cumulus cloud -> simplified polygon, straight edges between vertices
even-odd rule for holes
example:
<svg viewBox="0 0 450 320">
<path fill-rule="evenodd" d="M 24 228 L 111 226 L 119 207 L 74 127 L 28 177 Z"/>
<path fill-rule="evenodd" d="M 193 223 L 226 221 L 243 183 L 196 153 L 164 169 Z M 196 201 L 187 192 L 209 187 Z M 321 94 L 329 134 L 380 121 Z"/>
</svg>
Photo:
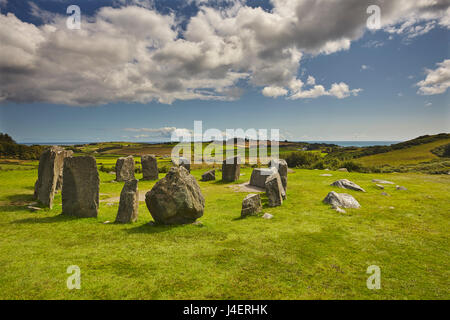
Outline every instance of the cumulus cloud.
<svg viewBox="0 0 450 320">
<path fill-rule="evenodd" d="M 286 95 L 289 92 L 285 89 L 280 87 L 266 87 L 262 90 L 262 94 L 265 96 L 270 97 L 277 97 Z"/>
<path fill-rule="evenodd" d="M 168 127 L 164 127 L 160 128 L 125 128 L 124 131 L 134 132 L 138 133 L 142 133 L 133 137 L 145 137 L 166 138 L 171 138 L 173 135 L 178 136 L 182 136 L 187 134 L 191 134 L 191 130 L 185 128 Z"/>
<path fill-rule="evenodd" d="M 25 102 L 46 102 L 73 105 L 91 105 L 119 101 L 171 103 L 176 100 L 200 99 L 205 100 L 235 100 L 243 93 L 238 84 L 244 82 L 261 89 L 263 95 L 273 97 L 284 96 L 289 99 L 312 98 L 323 96 L 342 98 L 357 94 L 361 89 L 350 89 L 346 83 L 333 83 L 328 90 L 308 77 L 305 88 L 298 74 L 302 57 L 306 54 L 310 55 L 329 54 L 350 48 L 352 41 L 359 39 L 366 32 L 367 6 L 374 4 L 380 4 L 384 30 L 393 34 L 420 35 L 437 26 L 449 28 L 448 0 L 423 0 L 419 1 L 401 0 L 385 1 L 363 0 L 332 1 L 318 0 L 271 0 L 272 9 L 267 11 L 259 7 L 249 7 L 242 1 L 224 1 L 225 6 L 212 6 L 210 1 L 196 1 L 199 11 L 186 22 L 172 13 L 162 14 L 155 9 L 152 1 L 116 0 L 120 4 L 133 4 L 125 7 L 103 7 L 92 17 L 83 17 L 81 30 L 67 30 L 65 16 L 52 15 L 36 8 L 34 13 L 47 22 L 38 27 L 22 21 L 13 14 L 0 14 L 0 42 L 2 46 L 0 53 L 0 101 Z"/>
<path fill-rule="evenodd" d="M 415 84 L 419 87 L 418 94 L 423 95 L 433 95 L 445 93 L 450 86 L 450 59 L 447 59 L 437 64 L 437 68 L 433 70 L 428 69 L 425 71 L 427 75 L 425 79 Z"/>
</svg>

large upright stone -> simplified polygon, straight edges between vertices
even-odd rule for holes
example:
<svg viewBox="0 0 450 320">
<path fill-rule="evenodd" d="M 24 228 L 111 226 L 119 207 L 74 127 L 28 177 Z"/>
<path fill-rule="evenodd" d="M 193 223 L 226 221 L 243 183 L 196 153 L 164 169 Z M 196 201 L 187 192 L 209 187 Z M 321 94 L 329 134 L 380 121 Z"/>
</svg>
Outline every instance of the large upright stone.
<svg viewBox="0 0 450 320">
<path fill-rule="evenodd" d="M 143 175 L 143 180 L 157 180 L 158 178 L 158 171 L 157 160 L 155 156 L 153 155 L 142 155 L 141 158 L 142 171 Z"/>
<path fill-rule="evenodd" d="M 62 185 L 63 170 L 64 158 L 72 156 L 73 152 L 69 150 L 65 150 L 62 148 L 57 146 L 53 146 L 41 153 L 38 170 L 38 178 L 35 184 L 35 188 L 34 195 L 35 199 L 52 209 L 53 201 L 56 190 L 60 190 Z"/>
<path fill-rule="evenodd" d="M 239 156 L 235 156 L 237 157 L 231 157 L 224 160 L 222 166 L 222 180 L 226 182 L 233 182 L 238 180 L 240 176 L 240 168 L 241 160 Z"/>
<path fill-rule="evenodd" d="M 252 172 L 249 184 L 256 187 L 265 188 L 265 183 L 268 177 L 277 172 L 275 168 L 254 168 Z"/>
<path fill-rule="evenodd" d="M 250 215 L 254 215 L 261 211 L 262 210 L 262 206 L 260 196 L 259 194 L 248 194 L 244 199 L 242 203 L 241 216 L 241 217 L 245 217 Z"/>
<path fill-rule="evenodd" d="M 126 181 L 120 195 L 119 207 L 116 219 L 116 223 L 128 223 L 137 221 L 138 215 L 139 198 L 138 183 L 136 179 Z"/>
<path fill-rule="evenodd" d="M 198 218 L 202 216 L 204 211 L 205 201 L 197 181 L 183 166 L 171 168 L 165 177 L 158 181 L 150 191 L 146 193 L 145 198 L 146 204 L 150 212 L 156 223 L 163 224 L 185 224 L 194 222 Z"/>
<path fill-rule="evenodd" d="M 279 206 L 283 203 L 283 199 L 287 198 L 286 197 L 284 189 L 282 185 L 281 179 L 279 173 L 277 172 L 268 177 L 265 183 L 266 194 L 268 198 L 268 203 L 269 207 L 274 207 Z"/>
<path fill-rule="evenodd" d="M 79 157 L 73 157 L 65 158 L 64 161 L 62 195 L 62 213 L 68 215 L 80 217 L 97 217 L 99 202 L 99 185 L 100 181 L 95 158 L 91 156 L 83 156 Z"/>
<path fill-rule="evenodd" d="M 284 190 L 286 191 L 287 189 L 287 183 L 288 167 L 287 162 L 283 159 L 271 159 L 271 160 L 269 163 L 269 168 L 277 168 L 280 175 L 280 176 Z"/>
<path fill-rule="evenodd" d="M 134 174 L 135 170 L 134 158 L 131 155 L 127 157 L 121 157 L 117 159 L 115 168 L 116 172 L 116 181 L 124 181 L 131 180 L 135 178 Z"/>
</svg>

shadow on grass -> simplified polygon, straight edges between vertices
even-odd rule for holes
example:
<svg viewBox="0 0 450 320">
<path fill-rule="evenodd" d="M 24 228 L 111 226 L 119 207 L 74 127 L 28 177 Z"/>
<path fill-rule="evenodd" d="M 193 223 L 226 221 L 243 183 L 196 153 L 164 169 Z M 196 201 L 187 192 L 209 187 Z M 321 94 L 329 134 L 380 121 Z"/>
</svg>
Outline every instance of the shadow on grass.
<svg viewBox="0 0 450 320">
<path fill-rule="evenodd" d="M 171 230 L 172 229 L 182 227 L 187 225 L 170 225 L 152 224 L 148 223 L 143 225 L 142 225 L 128 229 L 125 229 L 124 231 L 131 234 L 150 234 L 166 232 Z"/>
<path fill-rule="evenodd" d="M 4 198 L 11 202 L 11 205 L 17 205 L 17 203 L 32 202 L 34 201 L 33 196 L 33 194 L 16 194 L 12 195 L 9 195 Z"/>
<path fill-rule="evenodd" d="M 29 218 L 12 221 L 11 223 L 18 224 L 30 224 L 49 223 L 55 223 L 81 219 L 77 217 L 60 214 L 59 215 L 48 217 L 43 217 Z"/>
</svg>

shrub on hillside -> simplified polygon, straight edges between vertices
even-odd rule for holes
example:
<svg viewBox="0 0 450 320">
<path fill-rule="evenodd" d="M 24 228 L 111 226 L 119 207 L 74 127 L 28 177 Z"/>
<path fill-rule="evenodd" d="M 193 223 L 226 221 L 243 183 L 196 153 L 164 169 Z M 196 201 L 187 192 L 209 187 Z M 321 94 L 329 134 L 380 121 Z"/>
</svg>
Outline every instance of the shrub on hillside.
<svg viewBox="0 0 450 320">
<path fill-rule="evenodd" d="M 285 159 L 289 167 L 311 167 L 321 159 L 321 156 L 317 153 L 301 151 L 296 151 L 298 152 L 293 152 L 288 155 Z"/>
</svg>

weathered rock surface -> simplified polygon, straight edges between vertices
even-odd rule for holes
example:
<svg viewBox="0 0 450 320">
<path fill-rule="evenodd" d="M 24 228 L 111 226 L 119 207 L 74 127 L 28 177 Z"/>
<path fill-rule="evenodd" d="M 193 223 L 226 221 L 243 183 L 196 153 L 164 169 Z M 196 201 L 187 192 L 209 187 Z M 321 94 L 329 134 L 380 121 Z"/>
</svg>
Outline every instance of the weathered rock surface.
<svg viewBox="0 0 450 320">
<path fill-rule="evenodd" d="M 137 221 L 138 217 L 139 196 L 138 185 L 138 181 L 135 179 L 126 181 L 120 195 L 120 199 L 118 211 L 115 222 L 118 223 L 128 223 Z"/>
<path fill-rule="evenodd" d="M 320 176 L 325 177 L 330 177 L 333 175 L 331 174 L 320 174 Z"/>
<path fill-rule="evenodd" d="M 363 188 L 353 182 L 348 180 L 349 179 L 340 179 L 342 180 L 338 180 L 332 183 L 331 186 L 333 186 L 345 189 L 353 190 L 357 191 L 366 192 Z"/>
<path fill-rule="evenodd" d="M 181 166 L 185 168 L 189 173 L 190 171 L 190 160 L 184 157 L 177 157 L 179 158 L 172 157 L 171 162 L 172 160 L 173 165 L 178 167 Z"/>
<path fill-rule="evenodd" d="M 288 168 L 289 170 L 287 163 L 284 159 L 271 159 L 271 161 L 269 163 L 269 168 L 276 168 L 278 171 L 279 172 L 283 187 L 286 192 L 287 188 L 287 184 Z"/>
<path fill-rule="evenodd" d="M 38 178 L 35 184 L 34 198 L 46 206 L 52 209 L 54 196 L 57 190 L 60 190 L 62 186 L 63 169 L 64 159 L 73 155 L 73 151 L 65 150 L 62 148 L 57 146 L 53 146 L 41 153 L 38 170 Z"/>
<path fill-rule="evenodd" d="M 372 182 L 379 184 L 394 184 L 393 182 L 384 180 L 377 179 L 373 179 Z"/>
<path fill-rule="evenodd" d="M 279 206 L 283 203 L 283 199 L 285 199 L 285 194 L 279 173 L 278 172 L 273 174 L 266 180 L 265 184 L 266 194 L 268 198 L 268 204 L 270 207 L 274 207 Z"/>
<path fill-rule="evenodd" d="M 211 181 L 215 180 L 215 169 L 211 170 L 210 170 L 202 174 L 202 179 L 200 180 L 205 181 Z"/>
<path fill-rule="evenodd" d="M 241 216 L 241 217 L 245 217 L 250 215 L 254 215 L 261 211 L 262 209 L 261 199 L 259 194 L 248 194 L 244 199 L 242 203 Z"/>
<path fill-rule="evenodd" d="M 346 168 L 340 168 L 336 171 L 343 172 L 348 172 L 348 169 Z"/>
<path fill-rule="evenodd" d="M 135 178 L 134 174 L 135 170 L 135 165 L 133 156 L 129 155 L 131 156 L 125 157 L 121 157 L 117 159 L 115 168 L 116 174 L 116 181 L 124 181 L 131 180 Z"/>
<path fill-rule="evenodd" d="M 356 199 L 352 196 L 348 194 L 342 193 L 337 193 L 333 191 L 327 195 L 323 201 L 325 203 L 329 204 L 334 208 L 340 207 L 343 208 L 360 208 L 360 205 Z"/>
<path fill-rule="evenodd" d="M 226 182 L 233 182 L 238 180 L 240 176 L 240 168 L 241 160 L 239 156 L 235 157 L 228 158 L 223 161 L 222 168 L 222 180 Z"/>
<path fill-rule="evenodd" d="M 250 185 L 262 188 L 265 188 L 265 183 L 268 177 L 274 173 L 277 172 L 277 168 L 254 168 L 252 172 L 250 180 Z"/>
<path fill-rule="evenodd" d="M 100 181 L 95 158 L 91 156 L 83 156 L 79 157 L 69 157 L 64 159 L 62 195 L 62 214 L 71 215 L 79 217 L 97 217 L 99 202 L 99 185 Z"/>
<path fill-rule="evenodd" d="M 157 180 L 158 178 L 158 171 L 157 160 L 155 156 L 153 155 L 142 155 L 141 158 L 142 171 L 143 175 L 143 180 Z"/>
<path fill-rule="evenodd" d="M 408 189 L 405 187 L 397 185 L 396 188 L 398 190 L 405 191 Z"/>
<path fill-rule="evenodd" d="M 380 184 L 376 184 L 375 186 L 380 189 L 383 190 L 385 187 L 384 186 Z"/>
<path fill-rule="evenodd" d="M 164 178 L 158 181 L 150 191 L 146 193 L 145 200 L 149 210 L 156 223 L 163 224 L 184 224 L 191 223 L 203 215 L 204 210 L 205 200 L 201 192 L 199 185 L 195 179 L 183 166 L 178 167 L 172 167 Z"/>
</svg>

